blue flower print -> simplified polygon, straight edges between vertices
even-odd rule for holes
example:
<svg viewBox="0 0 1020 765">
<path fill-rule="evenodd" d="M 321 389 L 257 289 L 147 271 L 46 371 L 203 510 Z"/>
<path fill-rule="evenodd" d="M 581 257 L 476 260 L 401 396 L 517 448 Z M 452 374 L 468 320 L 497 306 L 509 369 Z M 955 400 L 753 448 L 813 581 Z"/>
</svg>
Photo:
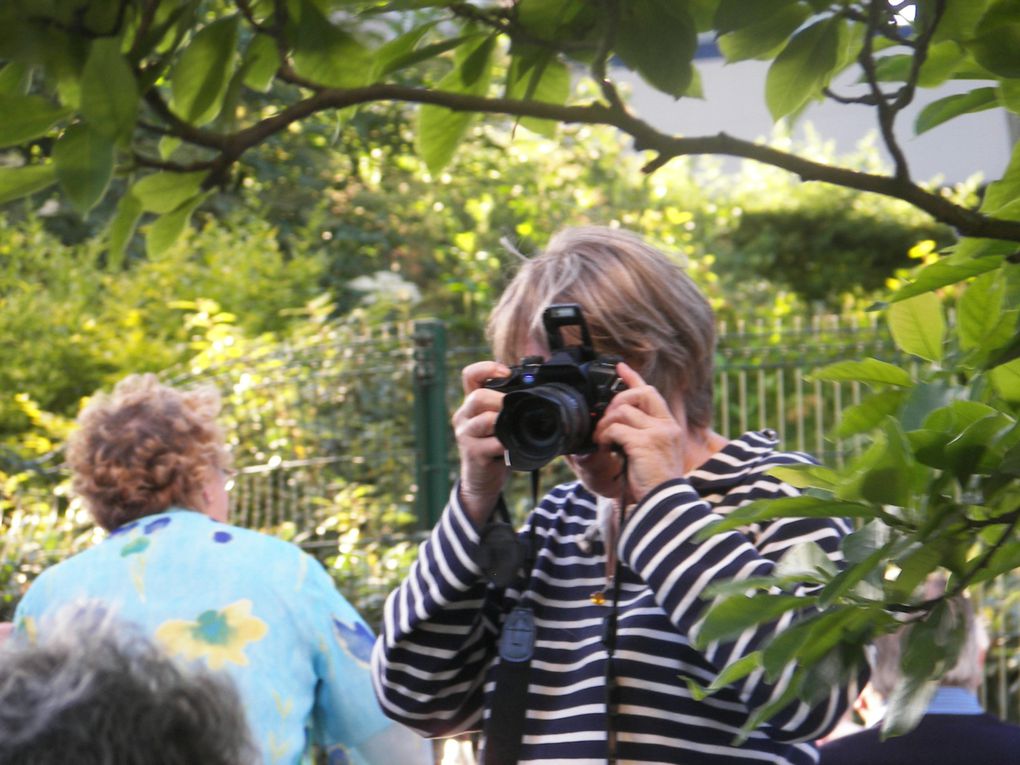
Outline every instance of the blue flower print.
<svg viewBox="0 0 1020 765">
<path fill-rule="evenodd" d="M 139 520 L 134 520 L 117 528 L 110 532 L 110 537 L 126 533 L 131 530 L 138 526 L 142 522 Z"/>
<path fill-rule="evenodd" d="M 334 617 L 333 622 L 336 634 L 341 647 L 354 659 L 365 666 L 369 665 L 372 651 L 375 641 L 373 634 L 363 622 L 355 621 L 352 625 L 348 625 Z"/>
<path fill-rule="evenodd" d="M 160 529 L 164 528 L 170 524 L 172 519 L 168 517 L 163 517 L 154 520 L 144 526 L 142 531 L 146 534 L 151 534 Z"/>
<path fill-rule="evenodd" d="M 328 765 L 348 765 L 353 762 L 345 748 L 339 744 L 329 749 L 328 756 Z"/>
</svg>

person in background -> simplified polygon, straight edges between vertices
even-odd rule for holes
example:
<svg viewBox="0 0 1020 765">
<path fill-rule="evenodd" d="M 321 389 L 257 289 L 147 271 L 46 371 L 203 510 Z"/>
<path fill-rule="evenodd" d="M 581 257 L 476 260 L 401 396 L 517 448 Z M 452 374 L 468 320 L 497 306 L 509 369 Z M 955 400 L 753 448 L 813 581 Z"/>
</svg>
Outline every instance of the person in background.
<svg viewBox="0 0 1020 765">
<path fill-rule="evenodd" d="M 985 712 L 979 703 L 977 692 L 984 678 L 984 659 L 988 643 L 987 633 L 970 600 L 961 595 L 950 599 L 950 606 L 957 619 L 963 620 L 964 640 L 957 662 L 942 678 L 919 724 L 909 732 L 882 740 L 881 725 L 885 708 L 876 708 L 865 721 L 870 727 L 858 732 L 826 742 L 820 749 L 820 765 L 1003 765 L 1020 761 L 1020 726 L 1007 723 Z M 900 670 L 901 647 L 910 641 L 910 626 L 905 626 L 896 632 L 876 639 L 870 684 L 877 696 L 887 703 L 902 678 Z M 928 597 L 936 597 L 944 586 L 937 581 L 929 584 Z"/>
<path fill-rule="evenodd" d="M 749 631 L 737 640 L 699 650 L 692 644 L 692 629 L 706 607 L 706 588 L 720 581 L 770 574 L 782 553 L 810 539 L 834 559 L 849 525 L 836 519 L 784 519 L 696 541 L 697 533 L 731 510 L 754 500 L 795 495 L 797 490 L 768 473 L 775 465 L 812 463 L 806 454 L 781 451 L 774 432 L 754 430 L 729 439 L 712 430 L 714 317 L 707 301 L 678 265 L 634 234 L 610 228 L 590 227 L 561 231 L 540 255 L 525 262 L 493 310 L 487 330 L 497 360 L 473 363 L 463 370 L 464 402 L 452 417 L 462 468 L 446 508 L 403 583 L 387 599 L 383 629 L 372 657 L 376 690 L 386 714 L 433 738 L 484 728 L 484 763 L 647 763 L 808 765 L 817 759 L 813 742 L 833 727 L 856 692 L 836 686 L 817 704 L 795 701 L 773 714 L 738 744 L 741 727 L 784 692 L 789 676 L 770 686 L 759 671 L 702 700 L 689 689 L 688 680 L 706 687 L 724 669 L 791 624 L 796 613 Z M 532 510 L 518 535 L 506 542 L 495 519 L 504 514 L 502 492 L 509 472 L 495 427 L 507 394 L 497 388 L 523 356 L 549 360 L 552 343 L 543 317 L 556 317 L 570 304 L 581 306 L 594 352 L 623 358 L 606 362 L 621 383 L 591 433 L 595 448 L 565 457 L 577 480 L 552 488 Z M 548 421 L 535 417 L 507 423 L 542 431 Z M 491 560 L 518 557 L 505 578 Z"/>
<path fill-rule="evenodd" d="M 258 757 L 239 697 L 230 679 L 199 666 L 184 667 L 172 660 L 134 625 L 119 621 L 102 608 L 92 609 L 84 607 L 61 610 L 38 641 L 13 639 L 0 649 L 0 765 L 195 765 L 253 765 Z"/>
<path fill-rule="evenodd" d="M 415 765 L 432 761 L 430 747 L 382 714 L 372 693 L 369 664 L 374 635 L 352 606 L 337 591 L 331 578 L 317 561 L 290 543 L 227 523 L 230 458 L 217 420 L 220 404 L 218 393 L 209 386 L 185 391 L 162 384 L 153 374 L 127 376 L 109 393 L 98 393 L 83 409 L 67 445 L 67 461 L 73 475 L 73 489 L 109 536 L 97 545 L 42 572 L 19 603 L 14 617 L 17 631 L 45 637 L 46 617 L 66 604 L 99 600 L 124 619 L 140 625 L 169 654 L 229 675 L 236 684 L 265 763 L 298 763 L 317 746 L 328 752 L 332 762 Z"/>
</svg>

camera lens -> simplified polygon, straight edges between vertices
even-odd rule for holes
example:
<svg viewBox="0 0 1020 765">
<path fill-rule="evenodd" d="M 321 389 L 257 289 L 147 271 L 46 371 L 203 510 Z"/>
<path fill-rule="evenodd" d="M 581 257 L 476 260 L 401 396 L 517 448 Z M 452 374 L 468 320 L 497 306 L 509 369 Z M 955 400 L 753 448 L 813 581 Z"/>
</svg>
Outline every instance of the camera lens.
<svg viewBox="0 0 1020 765">
<path fill-rule="evenodd" d="M 590 436 L 591 420 L 587 403 L 583 394 L 575 388 L 557 383 L 550 383 L 527 390 L 514 391 L 507 394 L 495 426 L 495 433 L 508 452 L 511 467 L 517 470 L 535 470 L 545 465 L 558 455 L 576 453 L 585 447 Z"/>
</svg>

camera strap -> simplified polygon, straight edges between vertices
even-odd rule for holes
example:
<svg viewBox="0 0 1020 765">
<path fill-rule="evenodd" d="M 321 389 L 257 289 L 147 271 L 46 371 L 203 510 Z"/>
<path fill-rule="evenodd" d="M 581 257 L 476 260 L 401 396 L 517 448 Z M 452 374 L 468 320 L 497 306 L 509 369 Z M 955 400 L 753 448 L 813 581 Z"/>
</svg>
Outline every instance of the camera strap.
<svg viewBox="0 0 1020 765">
<path fill-rule="evenodd" d="M 488 719 L 484 727 L 485 744 L 482 765 L 514 765 L 518 762 L 525 726 L 530 668 L 537 633 L 532 609 L 524 603 L 522 602 L 512 609 L 504 620 L 499 639 L 499 662 L 495 674 L 495 685 Z M 533 566 L 535 561 L 535 532 L 532 524 L 527 542 L 515 537 L 515 541 L 527 548 L 523 558 L 525 577 Z M 505 519 L 497 525 L 512 529 L 506 504 L 501 494 L 495 510 Z M 539 487 L 538 471 L 531 471 L 532 504 L 537 507 Z M 519 564 L 511 573 L 511 580 L 519 568 Z"/>
</svg>

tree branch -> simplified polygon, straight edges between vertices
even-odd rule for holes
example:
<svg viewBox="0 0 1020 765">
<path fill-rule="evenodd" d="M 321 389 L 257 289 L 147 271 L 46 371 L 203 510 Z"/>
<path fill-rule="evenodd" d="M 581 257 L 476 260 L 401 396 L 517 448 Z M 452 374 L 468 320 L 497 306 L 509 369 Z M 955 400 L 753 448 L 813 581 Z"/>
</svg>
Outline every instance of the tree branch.
<svg viewBox="0 0 1020 765">
<path fill-rule="evenodd" d="M 325 88 L 261 121 L 232 134 L 222 134 L 193 127 L 177 118 L 153 90 L 146 95 L 147 102 L 173 129 L 175 134 L 191 143 L 219 151 L 219 156 L 213 161 L 209 184 L 216 183 L 245 152 L 290 125 L 318 112 L 343 109 L 364 104 L 387 101 L 438 105 L 452 110 L 520 117 L 533 117 L 565 123 L 611 126 L 632 137 L 636 149 L 654 151 L 658 156 L 644 167 L 650 173 L 675 157 L 711 154 L 745 158 L 786 170 L 806 181 L 820 181 L 903 200 L 953 228 L 962 236 L 993 238 L 1020 242 L 1020 221 L 992 218 L 959 205 L 902 177 L 878 175 L 819 163 L 757 143 L 722 134 L 696 137 L 680 137 L 662 133 L 631 114 L 600 103 L 570 106 L 515 99 L 494 98 L 390 84 L 378 84 L 354 89 Z"/>
<path fill-rule="evenodd" d="M 884 0 L 871 0 L 868 10 L 864 43 L 858 57 L 858 62 L 864 73 L 877 110 L 880 131 L 884 142 L 894 161 L 895 175 L 897 179 L 909 182 L 910 176 L 906 159 L 895 137 L 894 125 L 898 110 L 892 107 L 889 99 L 880 87 L 876 70 L 873 45 L 874 37 L 882 26 L 881 13 L 885 5 Z"/>
</svg>

